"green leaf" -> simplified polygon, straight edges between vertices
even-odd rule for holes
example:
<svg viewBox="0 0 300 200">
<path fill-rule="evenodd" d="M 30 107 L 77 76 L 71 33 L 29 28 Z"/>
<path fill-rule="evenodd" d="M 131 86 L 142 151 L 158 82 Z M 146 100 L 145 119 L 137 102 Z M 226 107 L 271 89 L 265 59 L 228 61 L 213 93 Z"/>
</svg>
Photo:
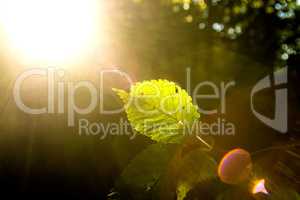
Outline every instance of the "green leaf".
<svg viewBox="0 0 300 200">
<path fill-rule="evenodd" d="M 184 199 L 189 191 L 192 189 L 190 185 L 185 183 L 186 182 L 184 182 L 180 183 L 177 187 L 177 192 L 176 190 L 177 196 L 177 200 L 184 200 Z"/>
<path fill-rule="evenodd" d="M 179 176 L 177 186 L 177 199 L 179 200 L 183 200 L 188 192 L 197 184 L 211 179 L 216 177 L 216 172 L 217 164 L 215 160 L 207 154 L 202 151 L 203 150 L 197 149 L 186 155 L 180 163 L 179 166 Z"/>
<path fill-rule="evenodd" d="M 149 193 L 154 190 L 161 177 L 165 172 L 169 161 L 173 154 L 175 145 L 167 145 L 158 143 L 158 144 L 149 145 L 149 146 L 135 157 L 128 165 L 123 171 L 116 185 L 118 189 L 124 190 L 132 195 L 134 199 L 143 199 Z"/>
<path fill-rule="evenodd" d="M 152 80 L 148 81 L 140 82 L 132 86 L 129 93 L 122 90 L 114 89 L 114 90 L 124 102 L 128 119 L 135 130 L 144 135 L 145 135 L 158 142 L 171 143 L 176 143 L 180 142 L 187 130 L 190 130 L 194 123 L 200 116 L 197 110 L 197 106 L 193 105 L 192 99 L 185 90 L 181 88 L 173 82 L 165 80 Z"/>
<path fill-rule="evenodd" d="M 117 93 L 121 100 L 125 103 L 129 102 L 128 101 L 128 97 L 129 95 L 126 91 L 114 88 L 112 88 L 113 91 Z"/>
</svg>

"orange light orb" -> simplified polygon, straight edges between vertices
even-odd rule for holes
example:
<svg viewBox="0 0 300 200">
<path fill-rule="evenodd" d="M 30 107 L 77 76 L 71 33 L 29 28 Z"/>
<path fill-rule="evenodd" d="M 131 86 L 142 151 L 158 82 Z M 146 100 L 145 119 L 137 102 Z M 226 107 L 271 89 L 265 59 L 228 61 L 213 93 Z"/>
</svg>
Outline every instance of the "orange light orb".
<svg viewBox="0 0 300 200">
<path fill-rule="evenodd" d="M 249 177 L 251 173 L 252 169 L 252 163 L 250 153 L 245 150 L 238 148 L 228 152 L 222 159 L 219 165 L 218 170 L 218 175 L 222 182 L 229 184 L 237 184 L 247 180 Z"/>
</svg>

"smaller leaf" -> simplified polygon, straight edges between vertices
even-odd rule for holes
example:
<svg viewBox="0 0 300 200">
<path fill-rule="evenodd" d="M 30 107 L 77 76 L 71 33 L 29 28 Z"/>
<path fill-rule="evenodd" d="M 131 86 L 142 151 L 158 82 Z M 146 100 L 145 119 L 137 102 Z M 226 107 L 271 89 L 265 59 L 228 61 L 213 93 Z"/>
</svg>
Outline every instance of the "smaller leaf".
<svg viewBox="0 0 300 200">
<path fill-rule="evenodd" d="M 147 196 L 148 192 L 151 192 L 156 185 L 160 181 L 160 177 L 165 173 L 169 160 L 173 154 L 175 146 L 174 145 L 157 144 L 150 145 L 133 159 L 123 171 L 119 179 L 116 184 L 117 189 L 124 189 L 132 195 L 134 199 L 140 199 L 144 197 L 142 196 Z"/>
<path fill-rule="evenodd" d="M 207 154 L 202 151 L 203 150 L 198 149 L 193 151 L 184 157 L 179 166 L 179 174 L 177 186 L 177 199 L 180 200 L 184 199 L 184 198 L 189 191 L 198 183 L 200 183 L 211 179 L 216 177 L 216 174 L 217 164 L 215 160 Z"/>
<path fill-rule="evenodd" d="M 177 200 L 183 200 L 188 192 L 192 189 L 190 185 L 183 182 L 179 184 L 178 183 L 177 190 Z"/>
</svg>

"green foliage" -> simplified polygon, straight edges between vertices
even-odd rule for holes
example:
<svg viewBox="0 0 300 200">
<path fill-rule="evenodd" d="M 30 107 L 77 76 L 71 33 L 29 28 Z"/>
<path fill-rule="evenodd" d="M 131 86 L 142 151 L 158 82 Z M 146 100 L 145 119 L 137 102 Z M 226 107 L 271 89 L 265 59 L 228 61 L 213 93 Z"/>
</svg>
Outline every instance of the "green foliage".
<svg viewBox="0 0 300 200">
<path fill-rule="evenodd" d="M 209 183 L 216 184 L 212 197 L 218 200 L 235 199 L 253 199 L 254 195 L 249 190 L 249 183 L 245 183 L 233 188 L 229 188 L 222 185 L 217 185 L 216 182 L 220 182 L 216 179 L 217 164 L 212 157 L 201 149 L 197 147 L 184 154 L 184 146 L 182 143 L 185 131 L 190 131 L 193 124 L 200 116 L 195 105 L 193 105 L 191 97 L 187 93 L 187 92 L 174 83 L 166 80 L 152 80 L 137 83 L 131 87 L 129 92 L 117 89 L 113 89 L 118 95 L 125 105 L 125 110 L 129 121 L 133 128 L 140 133 L 150 138 L 158 143 L 149 146 L 134 158 L 123 171 L 114 188 L 107 198 L 112 199 L 121 199 L 126 198 L 142 200 L 149 199 L 172 199 L 177 198 L 177 200 L 192 199 L 198 185 Z M 279 200 L 279 199 L 300 200 L 297 192 L 291 189 L 282 189 L 285 187 L 279 187 L 279 189 L 270 189 L 270 199 Z M 294 172 L 281 163 L 280 167 L 284 169 L 285 174 L 281 173 L 289 177 L 293 176 Z M 273 176 L 262 175 L 261 177 L 270 177 L 271 180 Z M 179 143 L 180 145 L 168 144 L 170 143 Z M 264 194 L 254 194 L 257 195 L 266 195 Z"/>
<path fill-rule="evenodd" d="M 281 67 L 285 66 L 291 58 L 299 54 L 300 47 L 298 31 L 300 4 L 298 0 L 247 0 L 207 0 L 209 1 L 201 0 L 196 1 L 188 0 L 162 0 L 163 2 L 167 1 L 173 7 L 173 11 L 185 15 L 184 18 L 187 23 L 194 23 L 201 30 L 209 30 L 218 33 L 221 37 L 233 40 L 237 39 L 243 35 L 247 35 L 249 41 L 253 42 L 256 46 L 262 42 L 266 42 L 267 49 L 272 48 L 275 50 L 273 56 L 277 58 L 274 64 Z M 272 40 L 271 44 L 267 42 Z"/>
<path fill-rule="evenodd" d="M 179 163 L 180 173 L 178 180 L 177 187 L 177 199 L 180 200 L 184 199 L 184 198 L 189 191 L 197 184 L 208 180 L 216 177 L 216 174 L 217 164 L 215 160 L 207 154 L 202 151 L 203 150 L 198 149 L 191 152 L 183 158 L 183 160 Z"/>
<path fill-rule="evenodd" d="M 174 151 L 174 146 L 171 146 L 157 143 L 159 144 L 154 144 L 149 146 L 135 157 L 128 165 L 123 171 L 116 185 L 118 190 L 125 190 L 130 193 L 129 195 L 136 199 L 143 199 L 146 194 L 151 196 L 151 192 L 157 187 L 161 177 L 165 172 L 169 161 Z"/>
<path fill-rule="evenodd" d="M 194 123 L 200 116 L 197 111 L 197 107 L 192 103 L 192 99 L 185 90 L 181 88 L 173 82 L 165 80 L 152 80 L 137 83 L 131 87 L 130 92 L 128 93 L 122 90 L 114 89 L 114 90 L 124 102 L 128 119 L 135 130 L 144 135 L 149 137 L 154 141 L 166 143 L 179 143 L 183 138 L 186 131 L 191 130 L 191 128 Z"/>
<path fill-rule="evenodd" d="M 161 191 L 162 181 L 163 178 L 175 181 L 174 185 L 177 187 L 177 199 L 182 200 L 186 195 L 196 184 L 204 182 L 213 178 L 215 178 L 217 164 L 210 156 L 199 149 L 194 150 L 183 157 L 176 160 L 172 159 L 176 152 L 174 151 L 177 146 L 158 143 L 149 146 L 133 159 L 124 170 L 116 184 L 116 189 L 119 191 L 126 191 L 128 196 L 134 199 L 155 199 L 159 196 L 160 192 L 167 192 L 165 191 Z M 172 162 L 176 161 L 175 169 L 170 168 Z M 172 170 L 171 177 L 167 177 L 169 176 Z M 117 192 L 112 192 L 113 194 Z"/>
</svg>

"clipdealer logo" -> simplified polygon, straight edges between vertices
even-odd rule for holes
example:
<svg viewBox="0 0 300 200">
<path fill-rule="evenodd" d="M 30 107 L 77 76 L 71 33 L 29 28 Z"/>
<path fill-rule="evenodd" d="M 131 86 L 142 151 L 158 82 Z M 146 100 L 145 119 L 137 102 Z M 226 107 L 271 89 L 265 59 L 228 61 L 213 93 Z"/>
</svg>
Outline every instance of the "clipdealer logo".
<svg viewBox="0 0 300 200">
<path fill-rule="evenodd" d="M 288 83 L 288 72 L 287 67 L 284 68 L 279 70 L 273 73 L 273 77 L 274 83 L 272 83 L 271 79 L 271 76 L 269 75 L 260 80 L 252 89 L 251 94 L 251 109 L 254 115 L 262 122 L 268 126 L 282 133 L 286 133 L 288 130 L 287 121 L 288 123 L 288 99 L 287 101 L 288 89 L 286 88 L 280 88 L 276 89 L 276 88 Z M 275 86 L 275 109 L 274 111 L 275 115 L 273 119 L 267 117 L 260 113 L 255 110 L 253 103 L 254 95 L 258 92 L 264 89 L 273 87 L 272 86 L 272 84 Z"/>
<path fill-rule="evenodd" d="M 104 86 L 103 77 L 112 73 L 117 74 L 128 81 L 129 85 L 133 85 L 133 82 L 130 76 L 124 72 L 117 69 L 104 69 L 99 72 L 99 85 L 98 89 L 91 81 L 85 80 L 75 82 L 69 81 L 66 83 L 63 79 L 66 71 L 53 68 L 42 68 L 40 69 L 30 69 L 20 74 L 17 78 L 14 85 L 13 92 L 14 101 L 19 109 L 26 113 L 35 115 L 44 114 L 53 114 L 55 113 L 62 114 L 67 111 L 68 126 L 73 127 L 75 124 L 75 118 L 76 114 L 86 115 L 92 112 L 98 105 L 100 114 L 114 114 L 122 112 L 124 108 L 109 110 L 104 110 L 104 95 L 103 91 Z M 251 90 L 250 97 L 250 105 L 252 112 L 261 122 L 274 129 L 282 133 L 286 133 L 288 131 L 287 122 L 287 92 L 287 88 L 277 88 L 280 86 L 288 82 L 287 73 L 287 68 L 284 68 L 273 73 L 273 78 L 269 75 L 258 81 Z M 229 89 L 235 86 L 235 81 L 226 82 L 221 82 L 220 86 L 208 81 L 198 83 L 191 92 L 191 84 L 190 68 L 187 68 L 187 92 L 192 95 L 193 102 L 197 105 L 197 99 L 210 99 L 219 100 L 220 109 L 206 110 L 198 106 L 198 111 L 203 114 L 210 115 L 221 113 L 223 117 L 216 122 L 219 127 L 226 127 L 219 131 L 218 130 L 219 135 L 230 132 L 229 136 L 235 134 L 235 128 L 234 124 L 226 120 L 226 94 Z M 41 108 L 33 108 L 29 105 L 24 104 L 22 97 L 21 90 L 23 82 L 32 76 L 46 77 L 47 81 L 47 105 Z M 272 88 L 273 84 L 275 87 L 275 115 L 273 119 L 265 116 L 256 110 L 254 104 L 255 94 L 262 90 L 269 88 Z M 91 97 L 89 104 L 83 108 L 76 105 L 76 101 L 75 94 L 79 88 L 83 88 L 87 89 Z M 205 124 L 201 125 L 201 129 L 209 130 L 210 134 L 214 129 L 215 125 Z M 201 94 L 200 89 L 203 87 L 208 87 L 212 89 L 213 93 L 211 94 Z M 55 77 L 57 77 L 62 81 L 56 81 Z M 55 102 L 57 102 L 57 108 L 55 108 Z M 271 83 L 273 79 L 275 83 Z M 65 92 L 65 85 L 67 89 Z"/>
<path fill-rule="evenodd" d="M 62 80 L 64 76 L 66 71 L 53 68 L 40 68 L 27 70 L 20 75 L 18 77 L 15 82 L 13 90 L 13 94 L 14 100 L 18 108 L 25 113 L 34 115 L 47 114 L 64 114 L 67 109 L 68 126 L 72 127 L 74 126 L 75 116 L 77 114 L 85 115 L 90 113 L 98 106 L 98 102 L 100 98 L 104 96 L 103 84 L 103 78 L 105 74 L 113 73 L 117 74 L 126 79 L 130 85 L 133 85 L 132 81 L 129 76 L 125 73 L 119 70 L 101 70 L 99 74 L 100 76 L 100 86 L 98 91 L 97 88 L 92 82 L 87 80 L 83 80 L 75 82 L 69 81 L 66 83 L 63 81 L 59 81 L 55 82 L 55 76 L 57 76 Z M 25 104 L 21 96 L 21 91 L 22 85 L 24 81 L 33 76 L 45 77 L 47 80 L 47 105 L 41 108 L 33 108 L 30 106 Z M 90 101 L 88 105 L 83 108 L 76 105 L 75 97 L 76 93 L 79 88 L 87 89 L 90 95 Z M 123 108 L 111 110 L 105 110 L 104 106 L 103 101 L 100 101 L 99 112 L 103 114 L 113 114 L 122 112 Z M 57 102 L 57 112 L 55 109 L 55 102 Z M 55 83 L 57 87 L 57 92 L 55 92 Z M 67 100 L 67 104 L 65 107 L 65 98 Z M 67 87 L 67 91 L 65 91 L 65 83 Z"/>
</svg>

